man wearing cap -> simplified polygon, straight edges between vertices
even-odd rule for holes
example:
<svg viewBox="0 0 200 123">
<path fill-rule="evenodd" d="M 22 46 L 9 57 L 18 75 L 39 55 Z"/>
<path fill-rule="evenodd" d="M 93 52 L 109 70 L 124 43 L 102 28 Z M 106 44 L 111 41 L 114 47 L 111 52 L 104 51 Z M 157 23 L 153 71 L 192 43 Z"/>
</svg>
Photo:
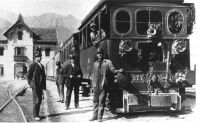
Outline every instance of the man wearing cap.
<svg viewBox="0 0 200 123">
<path fill-rule="evenodd" d="M 59 96 L 59 100 L 56 102 L 59 102 L 64 103 L 64 85 L 63 74 L 63 70 L 61 66 L 61 62 L 59 61 L 56 62 L 57 67 L 56 72 L 56 83 Z"/>
<path fill-rule="evenodd" d="M 33 114 L 34 120 L 40 120 L 39 114 L 41 102 L 42 102 L 43 94 L 43 90 L 46 90 L 46 77 L 44 67 L 40 62 L 41 62 L 42 57 L 41 53 L 37 52 L 33 55 L 35 56 L 35 60 L 31 65 L 30 63 L 29 69 L 27 73 L 27 79 L 28 83 L 32 89 L 33 99 Z"/>
<path fill-rule="evenodd" d="M 99 29 L 98 31 L 97 26 L 95 23 L 91 23 L 90 26 L 91 31 L 90 36 L 91 40 L 94 46 L 95 45 L 96 46 L 99 41 L 100 43 L 100 41 L 105 39 L 106 38 L 106 34 L 104 30 L 103 29 Z"/>
<path fill-rule="evenodd" d="M 104 113 L 105 103 L 108 91 L 108 86 L 110 78 L 108 77 L 111 77 L 107 74 L 111 72 L 114 73 L 124 72 L 123 71 L 123 69 L 117 70 L 115 68 L 110 60 L 106 59 L 104 59 L 104 53 L 103 49 L 97 49 L 97 58 L 98 60 L 94 62 L 93 71 L 93 78 L 92 85 L 94 93 L 93 102 L 94 107 L 93 110 L 93 117 L 89 120 L 91 121 L 98 120 L 100 122 L 102 121 L 103 113 Z"/>
<path fill-rule="evenodd" d="M 70 64 L 67 64 L 63 69 L 63 75 L 65 83 L 67 88 L 66 97 L 66 103 L 65 101 L 66 106 L 66 110 L 68 110 L 70 105 L 71 95 L 73 89 L 74 87 L 74 98 L 75 108 L 78 108 L 79 106 L 79 87 L 81 83 L 81 79 L 83 75 L 82 72 L 81 68 L 80 67 L 77 63 L 76 60 L 76 56 L 74 55 L 70 55 Z"/>
</svg>

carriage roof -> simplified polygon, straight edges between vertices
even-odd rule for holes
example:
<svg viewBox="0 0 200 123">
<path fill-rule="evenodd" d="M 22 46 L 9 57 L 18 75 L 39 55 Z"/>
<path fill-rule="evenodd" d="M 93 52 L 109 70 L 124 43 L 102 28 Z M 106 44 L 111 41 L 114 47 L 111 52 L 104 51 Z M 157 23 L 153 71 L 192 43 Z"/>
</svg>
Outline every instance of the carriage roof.
<svg viewBox="0 0 200 123">
<path fill-rule="evenodd" d="M 136 3 L 147 2 L 145 3 L 150 2 L 164 3 L 168 3 L 181 4 L 185 1 L 183 0 L 100 0 L 89 13 L 83 20 L 81 23 L 80 27 L 77 29 L 81 29 L 91 16 L 92 16 L 102 7 L 106 4 L 127 4 Z"/>
</svg>

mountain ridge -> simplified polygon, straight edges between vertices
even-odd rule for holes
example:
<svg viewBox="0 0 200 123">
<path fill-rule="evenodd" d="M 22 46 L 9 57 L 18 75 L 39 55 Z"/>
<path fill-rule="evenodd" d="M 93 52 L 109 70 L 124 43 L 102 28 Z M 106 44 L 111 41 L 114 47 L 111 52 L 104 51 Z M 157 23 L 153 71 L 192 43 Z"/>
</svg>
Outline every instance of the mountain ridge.
<svg viewBox="0 0 200 123">
<path fill-rule="evenodd" d="M 72 15 L 70 15 L 64 16 L 56 13 L 48 12 L 43 14 L 42 14 L 38 16 L 23 16 L 23 13 L 22 15 L 26 24 L 30 27 L 33 28 L 55 28 L 57 29 L 58 37 L 58 43 L 62 42 L 66 40 L 70 37 L 72 33 L 76 31 L 81 22 L 80 20 L 76 18 Z M 5 11 L 4 10 L 0 12 L 1 15 L 3 12 L 3 16 L 1 17 L 0 18 L 0 30 L 5 32 L 6 30 L 16 22 L 19 15 L 20 14 L 11 13 L 13 12 Z"/>
</svg>

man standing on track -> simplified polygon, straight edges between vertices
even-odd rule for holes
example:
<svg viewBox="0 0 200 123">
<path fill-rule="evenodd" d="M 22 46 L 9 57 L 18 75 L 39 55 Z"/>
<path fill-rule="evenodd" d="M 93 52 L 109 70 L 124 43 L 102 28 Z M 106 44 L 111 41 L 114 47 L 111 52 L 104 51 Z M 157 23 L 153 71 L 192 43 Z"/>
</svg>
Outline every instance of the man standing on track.
<svg viewBox="0 0 200 123">
<path fill-rule="evenodd" d="M 56 102 L 59 102 L 64 103 L 64 85 L 63 74 L 63 70 L 61 66 L 61 62 L 59 61 L 56 62 L 57 67 L 56 72 L 56 83 L 59 96 L 59 100 Z"/>
<path fill-rule="evenodd" d="M 79 106 L 79 87 L 81 83 L 81 79 L 83 75 L 82 72 L 82 71 L 80 67 L 77 63 L 76 60 L 76 56 L 74 55 L 70 55 L 70 64 L 66 65 L 63 69 L 63 75 L 67 89 L 66 96 L 66 110 L 68 110 L 70 105 L 71 98 L 71 94 L 74 87 L 74 98 L 75 108 L 78 108 Z"/>
<path fill-rule="evenodd" d="M 41 62 L 42 57 L 41 53 L 37 52 L 34 54 L 35 58 L 35 62 L 32 63 L 29 67 L 29 69 L 27 75 L 27 79 L 28 83 L 32 89 L 33 99 L 33 116 L 34 120 L 38 121 L 38 120 L 42 119 L 39 116 L 40 106 L 42 101 L 43 95 L 43 90 L 46 90 L 46 77 L 44 67 L 40 62 Z"/>
<path fill-rule="evenodd" d="M 123 69 L 117 70 L 115 68 L 110 60 L 106 59 L 104 59 L 104 53 L 103 49 L 97 49 L 97 58 L 98 60 L 94 62 L 93 73 L 93 78 L 92 85 L 94 93 L 93 102 L 94 107 L 93 110 L 93 116 L 90 120 L 90 121 L 99 120 L 97 121 L 102 122 L 103 112 L 104 114 L 105 103 L 108 91 L 109 79 L 110 76 L 108 74 L 109 72 L 116 73 L 123 72 Z"/>
</svg>

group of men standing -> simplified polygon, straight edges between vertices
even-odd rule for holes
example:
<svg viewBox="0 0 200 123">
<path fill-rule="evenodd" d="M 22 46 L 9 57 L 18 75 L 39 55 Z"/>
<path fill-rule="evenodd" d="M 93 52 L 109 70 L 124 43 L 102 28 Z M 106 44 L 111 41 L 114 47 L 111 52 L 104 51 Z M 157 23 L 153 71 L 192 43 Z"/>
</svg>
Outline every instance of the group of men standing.
<svg viewBox="0 0 200 123">
<path fill-rule="evenodd" d="M 92 85 L 94 94 L 93 101 L 93 115 L 90 121 L 98 120 L 101 123 L 104 111 L 106 99 L 108 91 L 109 77 L 107 74 L 110 72 L 115 73 L 123 72 L 123 69 L 117 70 L 115 68 L 110 60 L 106 59 L 104 59 L 104 53 L 103 49 L 98 48 L 96 58 L 97 56 L 97 61 L 94 62 L 93 71 L 93 76 Z M 66 94 L 66 101 L 65 99 L 66 110 L 68 110 L 70 105 L 72 90 L 74 89 L 75 108 L 79 108 L 79 86 L 80 86 L 83 75 L 82 71 L 79 65 L 77 64 L 75 55 L 71 55 L 69 56 L 70 62 L 71 63 L 63 66 L 63 68 L 60 61 L 55 62 L 57 66 L 56 73 L 56 83 L 59 96 L 59 100 L 57 102 L 65 103 L 64 102 L 64 85 L 65 83 L 67 89 Z M 29 66 L 29 70 L 27 74 L 27 79 L 29 84 L 32 89 L 33 95 L 33 114 L 34 120 L 40 120 L 39 113 L 40 107 L 42 100 L 43 90 L 46 90 L 46 77 L 45 73 L 44 66 L 40 63 L 42 55 L 38 52 L 36 53 L 35 54 L 35 62 L 33 63 Z M 106 37 L 105 32 L 102 31 L 98 33 L 96 26 L 93 22 L 90 26 L 92 31 L 91 34 L 91 39 L 95 41 L 97 41 L 97 39 L 102 40 Z M 99 42 L 94 42 L 95 46 Z M 101 35 L 99 39 L 99 36 L 96 35 Z"/>
</svg>

